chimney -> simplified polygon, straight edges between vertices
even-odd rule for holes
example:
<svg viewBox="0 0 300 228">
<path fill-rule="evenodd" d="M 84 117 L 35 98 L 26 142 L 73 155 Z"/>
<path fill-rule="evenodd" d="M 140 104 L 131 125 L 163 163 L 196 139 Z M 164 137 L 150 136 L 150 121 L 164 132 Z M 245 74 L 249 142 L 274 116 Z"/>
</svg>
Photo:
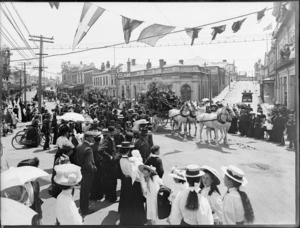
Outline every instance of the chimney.
<svg viewBox="0 0 300 228">
<path fill-rule="evenodd" d="M 131 72 L 131 64 L 130 59 L 128 59 L 127 66 L 127 72 Z"/>
<path fill-rule="evenodd" d="M 184 61 L 183 60 L 179 60 L 179 62 L 182 66 L 184 63 Z"/>
<path fill-rule="evenodd" d="M 164 61 L 164 67 L 166 65 L 166 61 Z"/>
<path fill-rule="evenodd" d="M 82 65 L 82 61 L 80 61 L 80 65 Z"/>
<path fill-rule="evenodd" d="M 101 72 L 104 71 L 105 71 L 105 66 L 103 61 L 102 63 L 100 72 L 101 70 Z"/>
<path fill-rule="evenodd" d="M 106 68 L 110 68 L 110 63 L 111 62 L 107 61 L 106 66 Z"/>
<path fill-rule="evenodd" d="M 132 59 L 131 61 L 133 67 L 134 66 L 136 65 L 135 60 L 136 59 Z"/>
<path fill-rule="evenodd" d="M 146 69 L 150 69 L 152 67 L 151 64 L 150 60 L 148 58 L 148 61 L 146 65 Z"/>
<path fill-rule="evenodd" d="M 160 68 L 163 68 L 164 64 L 164 60 L 162 58 L 161 60 L 160 58 L 159 63 Z"/>
<path fill-rule="evenodd" d="M 223 62 L 227 62 L 226 58 L 224 61 L 223 59 Z"/>
</svg>

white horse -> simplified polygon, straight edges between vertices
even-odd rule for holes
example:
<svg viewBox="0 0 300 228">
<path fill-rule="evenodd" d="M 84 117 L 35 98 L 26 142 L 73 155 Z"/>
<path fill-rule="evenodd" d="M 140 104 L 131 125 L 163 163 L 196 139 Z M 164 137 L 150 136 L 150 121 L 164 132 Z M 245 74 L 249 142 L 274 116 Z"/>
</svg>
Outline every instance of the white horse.
<svg viewBox="0 0 300 228">
<path fill-rule="evenodd" d="M 190 111 L 187 102 L 185 102 L 182 107 L 178 110 L 179 109 L 173 109 L 169 110 L 168 117 L 170 118 L 171 132 L 172 136 L 174 133 L 174 127 L 176 123 L 177 127 L 175 130 L 177 132 L 181 128 L 183 122 L 185 126 L 184 129 L 185 129 L 184 136 L 184 140 L 187 140 L 186 136 L 187 134 L 186 126 L 188 119 L 189 114 L 190 116 Z M 173 125 L 172 123 L 173 121 Z"/>
<path fill-rule="evenodd" d="M 227 129 L 228 125 L 226 125 L 226 119 L 230 116 L 229 111 L 227 107 L 222 107 L 217 110 L 217 112 L 209 113 L 198 113 L 197 116 L 197 121 L 199 122 L 200 132 L 200 143 L 203 142 L 202 137 L 202 130 L 205 124 L 206 128 L 206 131 L 207 137 L 209 144 L 211 141 L 211 137 L 209 137 L 209 135 L 211 136 L 210 132 L 212 128 L 216 130 L 215 131 L 216 144 L 219 145 L 218 134 L 218 130 L 222 131 L 221 132 L 221 133 L 225 133 L 226 140 L 227 138 L 227 130 L 226 133 L 224 131 L 224 129 Z M 223 143 L 228 143 L 227 141 Z"/>
<path fill-rule="evenodd" d="M 190 130 L 191 132 L 191 124 L 194 124 L 195 128 L 195 132 L 194 137 L 196 137 L 197 133 L 197 114 L 202 113 L 204 113 L 206 109 L 204 106 L 204 108 L 199 106 L 197 101 L 190 101 L 187 103 L 190 111 L 190 115 L 186 118 L 188 118 L 189 130 L 189 135 L 191 135 Z"/>
</svg>

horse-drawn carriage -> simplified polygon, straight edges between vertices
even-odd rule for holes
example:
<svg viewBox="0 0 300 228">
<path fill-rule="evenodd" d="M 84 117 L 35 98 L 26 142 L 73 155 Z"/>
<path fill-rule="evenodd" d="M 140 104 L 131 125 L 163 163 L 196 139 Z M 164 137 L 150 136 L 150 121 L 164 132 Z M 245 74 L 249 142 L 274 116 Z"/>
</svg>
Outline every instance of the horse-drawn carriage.
<svg viewBox="0 0 300 228">
<path fill-rule="evenodd" d="M 57 98 L 58 98 L 60 102 L 65 103 L 69 103 L 70 102 L 70 98 L 68 94 L 64 92 L 60 92 L 58 93 L 57 94 Z"/>
<path fill-rule="evenodd" d="M 245 90 L 242 94 L 242 102 L 250 102 L 251 104 L 252 100 L 252 95 L 253 93 L 249 90 L 248 92 L 246 91 Z"/>
<path fill-rule="evenodd" d="M 157 132 L 159 127 L 164 127 L 168 124 L 169 114 L 169 110 L 174 109 L 172 108 L 177 108 L 179 104 L 180 103 L 178 99 L 167 99 L 169 98 L 167 93 L 165 92 L 158 92 L 156 88 L 153 88 L 152 90 L 145 92 L 141 93 L 138 99 L 138 104 L 146 110 L 149 111 L 149 115 L 151 116 L 151 122 L 153 131 Z"/>
</svg>

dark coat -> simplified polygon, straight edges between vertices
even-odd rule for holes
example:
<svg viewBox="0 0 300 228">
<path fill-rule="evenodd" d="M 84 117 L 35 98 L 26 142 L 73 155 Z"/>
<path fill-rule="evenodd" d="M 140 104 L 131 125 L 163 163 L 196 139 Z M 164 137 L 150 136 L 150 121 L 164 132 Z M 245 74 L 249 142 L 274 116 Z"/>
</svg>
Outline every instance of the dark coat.
<svg viewBox="0 0 300 228">
<path fill-rule="evenodd" d="M 146 137 L 142 137 L 138 139 L 135 143 L 135 148 L 140 151 L 140 153 L 143 159 L 143 163 L 145 163 L 148 158 L 150 154 L 150 149 L 148 141 L 148 138 Z"/>
<path fill-rule="evenodd" d="M 93 151 L 89 142 L 85 141 L 83 143 L 76 148 L 77 157 L 76 162 L 81 168 L 81 170 L 82 174 L 87 173 L 94 173 L 97 171 L 97 167 L 96 169 L 93 153 Z"/>
<path fill-rule="evenodd" d="M 156 172 L 157 172 L 159 177 L 162 178 L 162 177 L 164 173 L 163 164 L 161 158 L 157 157 L 152 157 L 150 156 L 146 161 L 145 165 L 151 166 L 151 165 L 156 168 Z"/>
</svg>

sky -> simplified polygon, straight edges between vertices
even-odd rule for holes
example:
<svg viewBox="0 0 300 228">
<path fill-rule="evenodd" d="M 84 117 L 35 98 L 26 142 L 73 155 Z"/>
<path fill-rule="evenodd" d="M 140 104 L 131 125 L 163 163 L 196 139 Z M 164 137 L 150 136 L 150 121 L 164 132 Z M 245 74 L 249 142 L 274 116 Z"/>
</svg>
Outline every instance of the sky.
<svg viewBox="0 0 300 228">
<path fill-rule="evenodd" d="M 112 65 L 121 63 L 126 64 L 128 59 L 136 59 L 136 64 L 146 64 L 149 58 L 153 66 L 157 66 L 162 58 L 169 64 L 177 64 L 180 59 L 186 61 L 198 56 L 212 62 L 222 61 L 224 59 L 231 63 L 234 61 L 238 71 L 245 71 L 251 75 L 255 62 L 259 59 L 264 59 L 264 54 L 270 47 L 271 40 L 265 41 L 231 43 L 237 41 L 271 38 L 270 34 L 273 30 L 263 31 L 271 22 L 274 29 L 276 25 L 275 17 L 272 16 L 272 10 L 268 10 L 260 23 L 257 23 L 256 14 L 248 16 L 238 33 L 233 33 L 231 27 L 234 22 L 245 17 L 203 27 L 193 46 L 189 45 L 191 41 L 185 31 L 168 35 L 158 41 L 154 48 L 141 42 L 133 42 L 112 48 L 106 48 L 67 55 L 45 58 L 44 63 L 46 76 L 56 76 L 61 70 L 61 63 L 68 61 L 77 65 L 81 61 L 85 64 L 94 63 L 96 67 L 100 68 L 102 62 L 110 61 Z M 273 2 L 176 2 L 171 3 L 149 2 L 112 2 L 94 2 L 93 4 L 106 9 L 74 51 L 84 48 L 98 47 L 115 44 L 124 43 L 124 37 L 122 27 L 121 15 L 145 22 L 132 32 L 131 40 L 136 40 L 143 29 L 154 23 L 176 26 L 175 31 L 190 27 L 199 26 L 235 17 L 268 8 L 273 7 Z M 34 48 L 34 43 L 30 41 L 28 31 L 32 35 L 50 37 L 54 37 L 54 44 L 44 43 L 44 52 L 49 55 L 72 52 L 71 48 L 83 6 L 84 2 L 60 2 L 59 9 L 51 8 L 48 2 L 6 2 L 1 6 L 6 12 L 11 14 L 28 43 Z M 1 14 L 1 24 L 20 47 L 25 47 L 24 43 L 5 16 Z M 211 42 L 211 27 L 226 24 L 226 31 L 217 35 L 215 40 Z M 29 73 L 37 76 L 38 70 L 30 68 L 38 66 L 38 60 L 33 60 L 27 68 Z M 18 52 L 14 51 L 11 60 L 25 59 Z M 1 45 L 11 46 L 3 36 Z M 19 62 L 12 62 L 11 65 L 20 68 Z M 26 56 L 32 58 L 33 54 L 26 50 Z M 34 53 L 38 53 L 39 49 L 34 49 Z M 22 23 L 18 16 L 22 17 Z M 182 46 L 170 46 L 174 44 Z"/>
</svg>

